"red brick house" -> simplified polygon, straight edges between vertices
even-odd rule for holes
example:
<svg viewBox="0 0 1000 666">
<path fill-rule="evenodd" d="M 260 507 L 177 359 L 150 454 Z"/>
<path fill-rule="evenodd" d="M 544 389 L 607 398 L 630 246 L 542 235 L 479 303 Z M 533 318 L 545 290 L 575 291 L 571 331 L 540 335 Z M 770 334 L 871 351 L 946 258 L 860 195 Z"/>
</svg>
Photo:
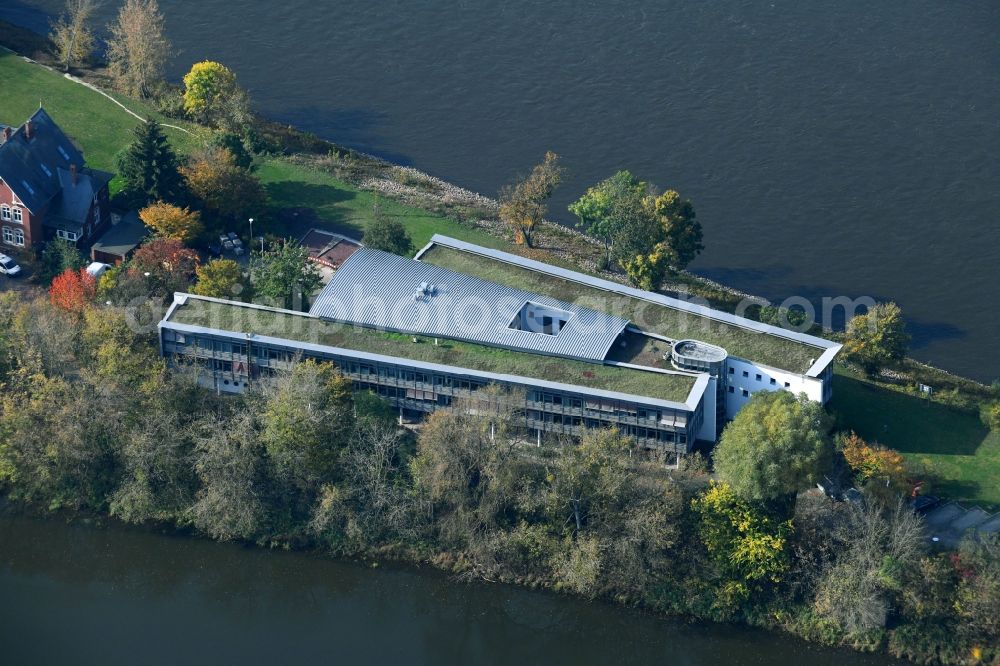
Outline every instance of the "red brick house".
<svg viewBox="0 0 1000 666">
<path fill-rule="evenodd" d="M 19 128 L 0 126 L 0 246 L 27 247 L 58 237 L 71 241 L 82 247 L 86 246 L 106 230 L 111 221 L 108 186 L 113 175 L 85 167 L 83 155 L 41 107 Z"/>
</svg>

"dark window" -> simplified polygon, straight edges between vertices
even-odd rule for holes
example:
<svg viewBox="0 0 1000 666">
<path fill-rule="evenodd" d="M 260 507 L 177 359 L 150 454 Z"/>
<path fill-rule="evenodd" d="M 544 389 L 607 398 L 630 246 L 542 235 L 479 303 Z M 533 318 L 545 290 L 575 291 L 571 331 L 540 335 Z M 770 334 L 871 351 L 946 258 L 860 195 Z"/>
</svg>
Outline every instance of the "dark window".
<svg viewBox="0 0 1000 666">
<path fill-rule="evenodd" d="M 789 388 L 790 387 L 790 383 L 788 382 L 784 382 L 784 386 L 785 388 Z"/>
<path fill-rule="evenodd" d="M 774 378 L 770 378 L 770 384 L 772 385 L 776 385 L 776 379 Z"/>
<path fill-rule="evenodd" d="M 733 386 L 729 386 L 728 389 L 729 393 L 735 393 L 735 387 Z"/>
<path fill-rule="evenodd" d="M 742 373 L 742 376 L 746 378 L 747 377 L 749 377 L 749 375 L 748 371 L 744 370 Z"/>
<path fill-rule="evenodd" d="M 735 368 L 733 367 L 729 367 L 729 374 L 735 374 Z"/>
<path fill-rule="evenodd" d="M 757 373 L 755 377 L 758 382 L 762 381 L 762 375 Z"/>
<path fill-rule="evenodd" d="M 749 395 L 749 391 L 746 389 L 742 389 L 742 396 L 744 397 L 748 397 Z"/>
</svg>

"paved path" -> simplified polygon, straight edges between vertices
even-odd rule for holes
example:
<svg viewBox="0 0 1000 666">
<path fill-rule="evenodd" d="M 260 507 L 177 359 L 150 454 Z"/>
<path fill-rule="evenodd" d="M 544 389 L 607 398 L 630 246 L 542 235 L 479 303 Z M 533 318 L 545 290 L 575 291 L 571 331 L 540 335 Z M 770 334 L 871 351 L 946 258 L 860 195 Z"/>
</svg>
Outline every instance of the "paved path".
<svg viewBox="0 0 1000 666">
<path fill-rule="evenodd" d="M 969 530 L 973 530 L 982 535 L 1000 532 L 1000 514 L 990 514 L 978 506 L 967 509 L 954 502 L 949 502 L 933 509 L 925 514 L 929 536 L 938 539 L 943 545 L 953 548 L 957 546 L 961 539 Z"/>
</svg>

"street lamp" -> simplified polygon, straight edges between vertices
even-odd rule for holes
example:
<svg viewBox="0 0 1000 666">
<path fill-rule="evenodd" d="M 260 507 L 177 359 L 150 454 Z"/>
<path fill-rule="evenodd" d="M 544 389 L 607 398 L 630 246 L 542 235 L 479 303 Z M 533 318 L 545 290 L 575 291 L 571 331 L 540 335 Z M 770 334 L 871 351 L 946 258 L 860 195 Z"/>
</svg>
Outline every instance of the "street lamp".
<svg viewBox="0 0 1000 666">
<path fill-rule="evenodd" d="M 254 219 L 251 217 L 249 219 L 250 233 L 250 237 L 248 246 L 252 249 L 253 237 L 253 233 L 252 231 Z"/>
</svg>

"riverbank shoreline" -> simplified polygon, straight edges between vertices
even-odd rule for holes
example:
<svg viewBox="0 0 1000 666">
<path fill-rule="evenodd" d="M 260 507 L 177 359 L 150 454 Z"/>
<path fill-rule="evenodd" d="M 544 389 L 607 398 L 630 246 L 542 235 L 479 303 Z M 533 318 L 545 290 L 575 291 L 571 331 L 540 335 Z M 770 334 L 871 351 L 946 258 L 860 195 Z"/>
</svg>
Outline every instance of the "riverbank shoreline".
<svg viewBox="0 0 1000 666">
<path fill-rule="evenodd" d="M 302 165 L 329 174 L 334 174 L 341 178 L 347 178 L 347 183 L 354 183 L 349 179 L 357 174 L 352 169 L 373 171 L 377 173 L 389 173 L 400 180 L 388 179 L 379 186 L 377 182 L 369 183 L 372 187 L 395 188 L 388 182 L 404 184 L 399 191 L 401 197 L 409 197 L 414 202 L 428 190 L 427 196 L 441 209 L 438 213 L 444 219 L 452 218 L 459 224 L 464 224 L 468 228 L 488 233 L 488 223 L 472 214 L 463 218 L 463 213 L 470 213 L 489 199 L 471 192 L 466 195 L 447 188 L 447 184 L 436 185 L 430 177 L 415 170 L 397 171 L 404 168 L 359 153 L 346 151 L 332 155 L 312 154 L 287 155 L 276 159 L 294 162 L 299 159 Z M 427 562 L 443 571 L 449 571 L 454 574 L 463 571 L 461 559 L 450 553 L 419 553 L 414 550 L 412 556 L 402 557 L 403 553 L 397 553 L 401 561 Z M 565 239 L 569 245 L 563 250 L 567 259 L 586 266 L 586 259 L 591 250 L 588 245 L 595 245 L 584 238 L 570 235 L 562 236 L 563 231 L 547 224 L 544 232 Z M 782 627 L 786 632 L 795 633 L 794 629 L 780 624 L 780 619 L 765 616 L 754 619 L 763 626 Z M 502 228 L 494 228 L 494 237 L 505 241 Z M 545 248 L 541 251 L 554 251 L 555 241 L 550 240 L 553 250 Z M 381 558 L 390 559 L 391 555 L 383 553 Z M 448 195 L 442 194 L 438 189 L 449 191 Z M 615 600 L 620 604 L 625 604 L 628 600 Z M 324 159 L 330 160 L 325 166 L 320 161 Z M 527 586 L 525 581 L 514 581 Z M 747 625 L 754 625 L 748 618 Z M 527 251 L 522 248 L 516 251 Z"/>
</svg>

